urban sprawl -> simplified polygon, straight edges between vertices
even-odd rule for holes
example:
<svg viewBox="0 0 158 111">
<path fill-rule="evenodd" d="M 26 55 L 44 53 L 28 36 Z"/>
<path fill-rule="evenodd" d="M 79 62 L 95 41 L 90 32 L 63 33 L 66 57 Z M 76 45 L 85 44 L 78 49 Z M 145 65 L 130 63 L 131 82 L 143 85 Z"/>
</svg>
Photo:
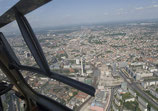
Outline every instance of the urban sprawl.
<svg viewBox="0 0 158 111">
<path fill-rule="evenodd" d="M 93 86 L 97 89 L 94 98 L 76 89 L 57 81 L 38 74 L 22 71 L 23 76 L 29 85 L 38 92 L 51 98 L 67 106 L 74 110 L 87 111 L 158 111 L 158 38 L 158 22 L 134 22 L 132 23 L 128 23 L 108 24 L 75 26 L 53 29 L 49 29 L 37 32 L 36 35 L 41 45 L 51 70 L 58 73 L 69 77 Z M 9 37 L 7 38 L 17 56 L 22 64 L 31 66 L 38 67 L 23 39 L 19 34 L 13 37 Z M 5 110 L 9 109 L 11 106 L 18 109 L 18 111 L 23 111 L 24 102 L 15 96 L 13 91 L 12 91 L 2 96 L 3 103 Z M 1 71 L 0 75 L 1 81 L 9 81 Z"/>
</svg>

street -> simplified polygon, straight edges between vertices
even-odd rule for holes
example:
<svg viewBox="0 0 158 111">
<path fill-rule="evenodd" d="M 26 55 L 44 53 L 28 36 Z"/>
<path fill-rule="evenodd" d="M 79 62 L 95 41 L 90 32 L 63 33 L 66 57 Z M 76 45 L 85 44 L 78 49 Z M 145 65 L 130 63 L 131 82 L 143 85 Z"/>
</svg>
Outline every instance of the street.
<svg viewBox="0 0 158 111">
<path fill-rule="evenodd" d="M 145 92 L 140 89 L 135 82 L 132 82 L 132 80 L 126 77 L 122 71 L 119 72 L 120 75 L 121 75 L 121 77 L 123 77 L 124 79 L 127 83 L 129 85 L 129 87 L 131 87 L 133 90 L 135 90 L 136 92 L 139 93 L 143 98 L 145 98 L 147 102 L 151 103 L 152 105 L 154 105 L 156 108 L 158 108 L 158 103 L 153 100 L 152 98 L 148 96 Z M 128 80 L 130 80 L 130 82 Z M 131 82 L 131 83 L 130 83 Z"/>
</svg>

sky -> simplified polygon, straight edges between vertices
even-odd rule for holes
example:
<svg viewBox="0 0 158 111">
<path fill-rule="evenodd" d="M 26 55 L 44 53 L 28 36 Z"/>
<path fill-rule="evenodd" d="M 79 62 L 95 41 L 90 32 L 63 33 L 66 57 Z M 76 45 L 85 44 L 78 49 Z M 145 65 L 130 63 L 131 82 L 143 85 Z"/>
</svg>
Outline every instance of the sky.
<svg viewBox="0 0 158 111">
<path fill-rule="evenodd" d="M 78 24 L 93 23 L 97 23 L 106 22 L 134 20 L 149 19 L 158 18 L 158 0 L 53 0 L 47 4 L 26 15 L 27 18 L 31 24 L 34 28 L 45 27 L 50 27 L 68 25 Z M 0 15 L 2 14 L 14 4 L 20 0 L 0 0 Z M 17 25 L 16 22 L 15 22 L 9 25 L 9 27 L 13 28 Z"/>
</svg>

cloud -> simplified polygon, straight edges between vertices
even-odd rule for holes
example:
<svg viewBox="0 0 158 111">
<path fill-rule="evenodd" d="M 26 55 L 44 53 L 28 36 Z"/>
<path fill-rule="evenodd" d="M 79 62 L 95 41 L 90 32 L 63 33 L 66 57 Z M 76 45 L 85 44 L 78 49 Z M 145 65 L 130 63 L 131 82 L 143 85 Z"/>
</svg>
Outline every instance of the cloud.
<svg viewBox="0 0 158 111">
<path fill-rule="evenodd" d="M 158 7 L 158 5 L 154 5 L 151 7 L 156 8 Z"/>
<path fill-rule="evenodd" d="M 117 12 L 116 15 L 123 15 L 128 14 L 128 12 L 124 12 L 126 11 L 122 12 Z"/>
<path fill-rule="evenodd" d="M 118 11 L 123 11 L 124 9 L 123 8 L 119 8 Z"/>
<path fill-rule="evenodd" d="M 152 4 L 154 5 L 147 6 L 141 7 L 143 6 L 135 8 L 135 10 L 143 10 L 147 9 L 158 8 L 158 4 Z"/>
<path fill-rule="evenodd" d="M 129 10 L 126 10 L 122 8 L 118 8 L 120 9 L 116 9 L 114 15 L 119 15 L 120 16 L 121 15 L 125 15 L 129 13 Z"/>
<path fill-rule="evenodd" d="M 138 10 L 142 10 L 146 8 L 143 7 L 138 7 L 134 9 Z"/>
<path fill-rule="evenodd" d="M 110 14 L 106 12 L 104 14 L 105 16 Z"/>
<path fill-rule="evenodd" d="M 154 4 L 158 2 L 154 1 L 151 3 Z"/>
<path fill-rule="evenodd" d="M 65 17 L 71 17 L 71 14 L 66 14 Z"/>
<path fill-rule="evenodd" d="M 119 8 L 118 11 L 123 11 L 124 9 L 123 8 Z"/>
<path fill-rule="evenodd" d="M 119 12 L 115 14 L 119 15 L 123 15 L 123 13 L 121 12 Z"/>
</svg>

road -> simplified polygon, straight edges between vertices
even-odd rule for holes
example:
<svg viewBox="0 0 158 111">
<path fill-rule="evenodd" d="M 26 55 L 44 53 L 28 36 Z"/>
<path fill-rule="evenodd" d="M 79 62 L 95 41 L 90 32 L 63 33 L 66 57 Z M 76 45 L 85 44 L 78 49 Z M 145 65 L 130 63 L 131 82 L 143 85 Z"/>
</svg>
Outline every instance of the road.
<svg viewBox="0 0 158 111">
<path fill-rule="evenodd" d="M 157 108 L 158 108 L 158 103 L 156 102 L 143 91 L 139 88 L 135 82 L 132 82 L 132 80 L 128 78 L 127 79 L 127 75 L 126 77 L 125 74 L 121 71 L 118 73 L 122 76 L 129 86 L 130 87 L 135 90 L 137 91 L 135 92 L 138 92 L 142 97 L 146 98 L 146 100 Z M 131 83 L 128 81 L 129 79 L 131 82 Z"/>
<path fill-rule="evenodd" d="M 77 111 L 85 111 L 83 110 L 87 109 L 87 107 L 88 107 L 90 102 L 95 98 L 91 97 L 89 98 L 81 105 L 77 108 Z M 94 79 L 93 88 L 94 86 L 96 90 L 98 83 L 96 82 L 100 80 L 98 80 L 100 75 L 100 72 L 97 68 L 94 70 L 94 74 L 93 79 Z"/>
<path fill-rule="evenodd" d="M 87 109 L 88 104 L 89 106 L 89 101 L 90 101 L 94 98 L 90 97 L 81 105 L 79 105 L 81 106 L 77 108 L 77 111 L 83 111 L 86 107 Z"/>
<path fill-rule="evenodd" d="M 111 106 L 114 95 L 114 88 L 111 89 L 111 94 L 108 106 L 106 110 L 106 111 L 110 111 Z"/>
<path fill-rule="evenodd" d="M 110 111 L 112 103 L 112 102 L 114 98 L 115 91 L 119 88 L 120 88 L 120 85 L 117 86 L 113 87 L 112 86 L 111 90 L 110 103 L 109 101 L 108 107 L 106 111 Z"/>
</svg>

